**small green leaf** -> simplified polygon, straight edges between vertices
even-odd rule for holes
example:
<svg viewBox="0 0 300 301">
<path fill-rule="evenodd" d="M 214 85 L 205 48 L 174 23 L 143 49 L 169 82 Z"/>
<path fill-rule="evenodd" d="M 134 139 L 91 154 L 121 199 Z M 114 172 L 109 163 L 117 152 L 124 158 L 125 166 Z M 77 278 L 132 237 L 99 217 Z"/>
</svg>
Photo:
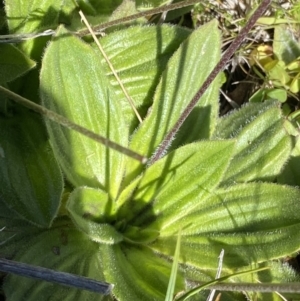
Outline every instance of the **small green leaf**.
<svg viewBox="0 0 300 301">
<path fill-rule="evenodd" d="M 87 187 L 79 187 L 74 190 L 70 195 L 67 207 L 70 211 L 74 211 L 78 214 L 88 219 L 101 222 L 107 222 L 112 214 L 113 208 L 112 209 L 113 204 L 109 199 L 109 197 L 107 193 L 100 190 Z"/>
<path fill-rule="evenodd" d="M 41 231 L 37 233 L 33 233 L 20 245 L 14 260 L 52 269 L 88 277 L 97 280 L 103 281 L 104 279 L 100 264 L 100 259 L 98 255 L 98 245 L 91 241 L 83 234 L 74 228 L 68 219 L 55 220 L 55 225 L 51 230 Z M 38 281 L 18 276 L 10 275 L 5 278 L 5 282 L 3 288 L 7 300 L 12 301 L 18 301 L 22 300 L 33 301 L 42 300 L 55 301 L 64 300 L 68 301 L 81 300 L 102 300 L 102 295 L 97 294 L 78 289 L 75 289 L 43 281 Z"/>
<path fill-rule="evenodd" d="M 283 61 L 273 60 L 272 61 L 264 65 L 264 68 L 266 71 L 270 80 L 272 81 L 274 85 L 281 86 L 279 87 L 284 86 L 290 81 L 290 77 L 288 73 L 286 72 L 285 67 L 286 67 Z"/>
<path fill-rule="evenodd" d="M 105 75 L 99 58 L 100 54 L 95 52 L 91 47 L 70 34 L 60 26 L 56 37 L 50 44 L 45 53 L 42 64 L 40 93 L 41 93 L 43 105 L 52 110 L 66 117 L 72 121 L 88 129 L 124 146 L 128 143 L 128 132 L 124 124 L 119 101 Z M 55 123 L 45 120 L 54 152 L 68 180 L 75 186 L 88 186 L 98 188 L 110 192 L 112 198 L 116 196 L 123 176 L 123 155 L 100 144 L 76 132 L 70 130 Z"/>
<path fill-rule="evenodd" d="M 114 296 L 119 300 L 137 300 L 141 301 L 158 300 L 163 300 L 165 296 L 171 269 L 171 263 L 163 258 L 160 257 L 147 247 L 125 244 L 112 245 L 104 245 L 99 248 L 101 260 L 106 281 L 115 284 L 113 292 Z M 184 288 L 184 282 L 181 273 L 178 273 L 175 287 L 177 292 Z M 176 241 L 173 247 L 173 252 L 176 245 Z"/>
<path fill-rule="evenodd" d="M 284 102 L 287 100 L 287 91 L 286 89 L 276 88 L 271 89 L 263 88 L 258 90 L 250 97 L 249 101 L 252 102 L 262 102 L 266 100 L 270 100 L 271 99 L 279 101 L 283 103 Z"/>
<path fill-rule="evenodd" d="M 20 217 L 38 226 L 47 227 L 51 224 L 57 213 L 63 188 L 63 182 L 61 172 L 50 147 L 42 121 L 39 117 L 27 110 L 19 110 L 13 117 L 7 118 L 0 118 L 0 176 L 1 200 Z"/>
<path fill-rule="evenodd" d="M 298 72 L 300 71 L 300 57 L 298 57 L 298 58 L 287 65 L 286 67 L 289 71 Z"/>
<path fill-rule="evenodd" d="M 213 137 L 221 139 L 232 138 L 237 138 L 237 144 L 234 156 L 223 180 L 223 184 L 227 184 L 238 182 L 244 182 L 262 179 L 273 180 L 280 172 L 290 155 L 291 149 L 291 139 L 285 130 L 284 125 L 284 120 L 280 109 L 277 102 L 271 101 L 267 101 L 263 103 L 251 103 L 236 111 L 220 119 L 216 132 Z"/>
<path fill-rule="evenodd" d="M 275 89 L 270 89 L 266 91 L 266 97 L 269 99 L 273 99 L 278 101 L 282 103 L 286 101 L 287 99 L 287 91 L 285 89 L 273 88 Z"/>
<path fill-rule="evenodd" d="M 139 227 L 137 227 L 126 225 L 126 229 L 124 232 L 125 239 L 129 242 L 144 244 L 148 244 L 154 241 L 159 235 L 159 231 L 151 229 L 145 228 L 147 229 L 143 229 Z"/>
<path fill-rule="evenodd" d="M 266 96 L 266 89 L 260 89 L 258 90 L 252 94 L 250 98 L 249 97 L 249 102 L 261 102 L 265 100 Z"/>
<path fill-rule="evenodd" d="M 290 84 L 290 91 L 293 93 L 298 93 L 300 89 L 300 73 L 295 76 Z"/>
<path fill-rule="evenodd" d="M 215 20 L 195 30 L 180 47 L 169 61 L 166 69 L 163 73 L 159 84 L 155 93 L 153 105 L 149 114 L 138 130 L 133 135 L 130 146 L 133 150 L 137 150 L 147 157 L 151 156 L 166 135 L 174 125 L 185 108 L 219 60 L 220 54 L 220 34 L 217 27 L 218 25 Z M 176 144 L 183 144 L 200 139 L 209 138 L 215 126 L 216 119 L 218 112 L 218 98 L 219 80 L 216 80 L 201 99 L 198 106 L 195 108 L 195 112 L 186 122 L 189 127 L 189 135 L 185 135 L 178 133 Z M 131 176 L 126 180 L 128 184 L 141 170 L 141 166 L 131 160 L 128 164 L 126 172 Z M 182 132 L 186 129 L 184 125 Z"/>
<path fill-rule="evenodd" d="M 0 83 L 2 84 L 13 80 L 22 75 L 34 67 L 35 67 L 36 63 L 27 57 L 20 51 L 15 47 L 11 45 L 7 44 L 0 44 Z"/>
<path fill-rule="evenodd" d="M 76 189 L 70 194 L 67 207 L 76 226 L 85 233 L 93 240 L 101 243 L 110 244 L 114 244 L 123 240 L 123 236 L 112 226 L 108 223 L 112 209 L 112 205 L 107 194 L 105 192 L 91 188 L 85 187 L 81 187 Z"/>
</svg>

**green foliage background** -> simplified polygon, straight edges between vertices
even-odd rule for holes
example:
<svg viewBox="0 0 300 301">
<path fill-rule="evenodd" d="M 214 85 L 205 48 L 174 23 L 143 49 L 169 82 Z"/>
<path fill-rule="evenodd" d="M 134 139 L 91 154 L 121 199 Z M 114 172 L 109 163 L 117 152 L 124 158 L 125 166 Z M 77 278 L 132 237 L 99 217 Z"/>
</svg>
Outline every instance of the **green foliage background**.
<svg viewBox="0 0 300 301">
<path fill-rule="evenodd" d="M 177 240 L 180 232 L 180 248 L 177 277 L 174 281 L 175 293 L 190 289 L 195 282 L 214 280 L 219 253 L 225 249 L 222 276 L 267 265 L 270 270 L 235 277 L 236 282 L 276 282 L 299 281 L 299 277 L 291 267 L 281 263 L 280 258 L 290 255 L 299 250 L 300 219 L 299 214 L 299 189 L 285 184 L 297 184 L 299 180 L 291 180 L 292 170 L 299 166 L 298 131 L 293 122 L 284 115 L 281 103 L 273 99 L 250 103 L 219 118 L 219 92 L 222 82 L 220 75 L 208 89 L 179 131 L 162 158 L 150 165 L 145 164 L 39 115 L 13 102 L 7 94 L 0 94 L 0 222 L 4 229 L 0 234 L 3 245 L 1 251 L 4 257 L 35 265 L 82 275 L 115 284 L 112 296 L 100 296 L 93 293 L 67 288 L 10 275 L 5 277 L 3 288 L 7 300 L 114 300 L 163 300 L 166 294 Z M 81 8 L 91 23 L 96 24 L 112 20 L 122 12 L 126 15 L 137 10 L 160 6 L 166 2 L 154 1 L 145 5 L 128 1 L 38 1 L 6 0 L 4 5 L 9 33 L 15 35 L 53 30 L 54 35 L 26 40 L 18 44 L 0 44 L 0 82 L 2 86 L 63 116 L 77 124 L 148 158 L 153 155 L 220 58 L 221 54 L 221 33 L 215 20 L 193 30 L 169 24 L 147 26 L 145 17 L 131 24 L 110 28 L 100 42 L 143 119 L 140 125 L 118 83 L 94 42 L 89 38 L 76 35 L 84 28 L 77 11 Z M 277 300 L 277 294 L 262 295 L 249 293 L 249 297 L 258 300 Z M 224 300 L 244 300 L 244 294 L 224 294 Z M 205 299 L 205 294 L 197 294 L 194 300 Z M 298 298 L 290 293 L 289 298 Z"/>
</svg>

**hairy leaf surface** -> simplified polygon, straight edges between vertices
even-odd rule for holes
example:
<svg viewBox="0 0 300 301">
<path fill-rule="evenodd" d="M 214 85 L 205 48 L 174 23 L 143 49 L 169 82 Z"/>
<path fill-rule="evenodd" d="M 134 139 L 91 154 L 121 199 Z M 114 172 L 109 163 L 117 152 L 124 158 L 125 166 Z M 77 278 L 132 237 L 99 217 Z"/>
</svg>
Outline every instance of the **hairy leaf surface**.
<svg viewBox="0 0 300 301">
<path fill-rule="evenodd" d="M 166 293 L 171 267 L 171 263 L 162 258 L 159 258 L 155 253 L 148 248 L 143 246 L 127 245 L 118 244 L 112 246 L 106 245 L 100 248 L 100 255 L 103 265 L 104 273 L 106 281 L 116 284 L 113 293 L 119 300 L 139 300 L 143 301 L 154 300 L 163 300 Z M 181 291 L 184 287 L 183 278 L 179 272 L 176 283 L 176 291 Z M 176 243 L 174 244 L 173 249 L 176 247 Z"/>
<path fill-rule="evenodd" d="M 112 213 L 113 205 L 109 199 L 108 195 L 102 191 L 86 187 L 81 187 L 74 190 L 71 194 L 67 203 L 67 207 L 77 227 L 84 232 L 93 240 L 102 243 L 114 244 L 122 241 L 123 237 L 114 227 L 108 224 Z"/>
<path fill-rule="evenodd" d="M 190 31 L 186 29 L 172 26 L 163 25 L 161 26 L 135 26 L 122 30 L 114 32 L 99 40 L 105 52 L 138 110 L 143 117 L 148 108 L 152 103 L 155 90 L 161 75 L 167 64 L 168 60 L 179 46 L 189 35 Z M 137 119 L 119 84 L 104 60 L 102 59 L 104 67 L 111 83 L 114 87 L 126 121 L 131 127 L 133 132 L 138 125 Z M 96 52 L 99 51 L 95 45 Z"/>
<path fill-rule="evenodd" d="M 220 56 L 220 36 L 217 26 L 217 22 L 213 21 L 201 27 L 193 32 L 189 37 L 180 47 L 169 61 L 166 69 L 163 73 L 159 84 L 155 93 L 153 105 L 149 114 L 143 123 L 133 136 L 130 147 L 148 157 L 152 155 L 163 139 L 173 126 L 191 99 L 200 87 L 218 61 Z M 190 128 L 188 137 L 184 136 L 177 142 L 182 144 L 188 142 L 210 137 L 215 125 L 218 107 L 217 101 L 218 97 L 219 81 L 217 80 L 210 87 L 200 101 L 198 106 L 195 110 L 196 114 L 191 117 L 194 123 L 192 128 Z M 128 181 L 138 174 L 141 169 L 141 165 L 130 160 L 127 167 Z M 191 120 L 186 121 L 191 124 Z"/>
<path fill-rule="evenodd" d="M 246 182 L 256 180 L 273 180 L 279 174 L 290 155 L 291 151 L 291 139 L 284 127 L 284 120 L 278 103 L 273 101 L 267 101 L 260 104 L 248 104 L 240 109 L 220 119 L 214 137 L 220 139 L 237 138 L 237 143 L 233 159 L 223 180 L 223 184 L 227 185 L 238 182 Z"/>
<path fill-rule="evenodd" d="M 126 202 L 121 207 L 119 213 L 119 219 L 125 218 L 128 223 L 137 226 L 144 226 L 150 223 L 153 228 L 162 231 L 171 231 L 173 234 L 172 225 L 177 223 L 179 219 L 201 206 L 208 194 L 218 185 L 222 178 L 231 158 L 233 151 L 235 142 L 231 139 L 226 141 L 204 141 L 187 145 L 176 150 L 154 164 L 146 170 L 142 178 L 138 180 L 134 192 Z M 174 230 L 177 234 L 178 229 Z"/>
<path fill-rule="evenodd" d="M 87 276 L 97 280 L 103 280 L 103 276 L 97 252 L 98 248 L 97 244 L 89 240 L 86 235 L 82 234 L 71 225 L 67 218 L 56 221 L 54 226 L 51 230 L 41 231 L 32 235 L 18 251 L 14 259 L 18 261 L 38 266 L 54 269 L 60 271 L 72 273 L 83 276 Z M 39 281 L 28 278 L 11 275 L 6 278 L 3 288 L 8 301 L 18 301 L 22 300 L 33 301 L 40 300 L 59 301 L 64 300 L 68 301 L 79 300 L 102 300 L 102 296 L 98 294 L 55 284 L 44 281 Z"/>
<path fill-rule="evenodd" d="M 7 21 L 10 33 L 17 34 L 28 34 L 40 32 L 51 29 L 55 29 L 61 23 L 68 24 L 70 21 L 70 13 L 75 7 L 74 2 L 70 0 L 47 0 L 43 1 L 35 0 L 30 1 L 24 0 L 7 0 L 5 3 L 5 8 L 7 16 Z M 19 47 L 29 56 L 39 60 L 48 39 L 48 37 L 44 37 L 37 39 L 30 39 L 22 43 Z"/>
<path fill-rule="evenodd" d="M 61 27 L 58 32 L 56 37 L 51 43 L 45 52 L 41 74 L 41 84 L 40 91 L 43 103 L 46 107 L 64 116 L 78 124 L 113 141 L 125 146 L 128 142 L 128 133 L 125 126 L 118 100 L 103 71 L 102 65 L 98 54 L 91 47 L 69 33 Z M 68 179 L 75 186 L 87 186 L 100 188 L 110 193 L 111 197 L 115 197 L 122 179 L 123 163 L 123 155 L 104 146 L 78 133 L 49 121 L 46 122 L 51 142 L 54 152 Z"/>
<path fill-rule="evenodd" d="M 287 251 L 291 253 L 299 249 L 299 244 L 296 238 L 300 229 L 300 219 L 298 214 L 294 209 L 300 197 L 299 189 L 267 183 L 251 183 L 235 185 L 228 188 L 219 188 L 207 198 L 201 207 L 182 218 L 177 224 L 177 229 L 182 228 L 181 236 L 181 259 L 183 263 L 203 269 L 213 269 L 221 248 L 225 250 L 223 269 L 231 269 L 240 267 L 250 264 L 284 256 Z M 173 251 L 173 246 L 177 238 L 161 230 L 161 237 L 150 246 L 154 249 L 163 254 L 171 256 Z"/>
<path fill-rule="evenodd" d="M 4 118 L 0 118 L 0 197 L 2 202 L 20 217 L 38 226 L 47 227 L 51 224 L 57 213 L 63 188 L 63 182 L 60 169 L 55 159 L 45 132 L 44 126 L 41 119 L 27 110 L 21 110 L 12 117 Z"/>
</svg>

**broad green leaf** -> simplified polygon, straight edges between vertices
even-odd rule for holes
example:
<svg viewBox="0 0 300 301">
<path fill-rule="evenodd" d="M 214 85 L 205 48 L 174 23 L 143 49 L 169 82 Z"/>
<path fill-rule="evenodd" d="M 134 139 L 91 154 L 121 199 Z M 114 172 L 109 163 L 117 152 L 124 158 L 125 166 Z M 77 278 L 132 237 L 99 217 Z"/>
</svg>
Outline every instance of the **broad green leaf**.
<svg viewBox="0 0 300 301">
<path fill-rule="evenodd" d="M 283 24 L 275 26 L 275 28 L 273 45 L 273 49 L 274 53 L 278 59 L 284 61 L 286 65 L 290 63 L 296 59 L 300 56 L 300 47 L 299 43 L 295 40 L 287 25 Z"/>
<path fill-rule="evenodd" d="M 69 24 L 71 20 L 70 14 L 75 8 L 75 3 L 71 0 L 47 0 L 43 1 L 35 0 L 30 1 L 24 0 L 7 0 L 5 3 L 5 8 L 7 16 L 7 20 L 10 33 L 19 34 L 27 34 L 39 32 L 50 29 L 55 29 L 60 23 Z M 43 37 L 38 39 L 33 39 L 23 42 L 20 46 L 25 53 L 34 59 L 39 60 L 42 54 L 46 43 L 49 39 L 48 37 Z"/>
<path fill-rule="evenodd" d="M 96 280 L 103 280 L 103 275 L 100 264 L 100 259 L 98 256 L 98 245 L 88 239 L 86 235 L 82 234 L 72 226 L 68 219 L 62 219 L 55 222 L 55 226 L 51 230 L 41 231 L 30 237 L 23 245 L 19 245 L 19 249 L 14 259 L 18 261 L 52 269 L 71 273 L 92 278 Z M 84 300 L 102 300 L 102 296 L 98 294 L 89 292 L 82 290 L 70 288 L 55 284 L 43 281 L 39 281 L 17 276 L 10 275 L 6 277 L 3 287 L 7 301 L 18 301 L 22 300 L 33 301 L 41 300 L 56 301 L 67 300 L 65 301 Z"/>
<path fill-rule="evenodd" d="M 224 139 L 229 138 L 237 138 L 237 143 L 234 156 L 223 180 L 223 184 L 227 184 L 238 182 L 246 182 L 261 179 L 273 180 L 279 174 L 290 155 L 291 149 L 291 139 L 284 127 L 284 120 L 280 109 L 277 102 L 267 100 L 264 104 L 252 103 L 245 106 L 238 111 L 234 111 L 230 114 L 220 119 L 218 126 L 214 134 L 214 138 Z"/>
<path fill-rule="evenodd" d="M 182 227 L 181 238 L 181 252 L 180 259 L 184 264 L 194 266 L 205 271 L 214 269 L 215 261 L 221 250 L 225 250 L 223 265 L 224 270 L 236 268 L 259 262 L 281 257 L 287 254 L 295 252 L 300 247 L 297 238 L 300 228 L 300 218 L 297 210 L 300 194 L 299 190 L 291 187 L 265 183 L 236 184 L 228 188 L 221 188 L 214 191 L 199 208 L 180 219 L 178 227 Z M 163 230 L 160 237 L 150 247 L 166 256 L 172 256 L 172 248 L 177 238 L 173 235 L 165 235 Z"/>
<path fill-rule="evenodd" d="M 70 195 L 67 205 L 67 207 L 76 226 L 85 233 L 93 240 L 102 243 L 112 244 L 117 243 L 123 240 L 123 236 L 112 226 L 108 224 L 111 214 L 113 204 L 111 202 L 108 195 L 102 191 L 86 187 L 81 187 L 74 190 Z"/>
<path fill-rule="evenodd" d="M 138 181 L 132 194 L 128 200 L 124 201 L 122 194 L 116 204 L 121 207 L 118 213 L 118 220 L 125 219 L 131 226 L 139 226 L 143 228 L 150 224 L 150 228 L 159 230 L 162 236 L 168 233 L 176 234 L 183 224 L 177 222 L 183 218 L 183 217 L 204 204 L 206 198 L 220 182 L 228 165 L 234 150 L 234 141 L 226 140 L 228 141 L 204 141 L 187 145 L 172 152 L 162 159 L 158 161 L 146 170 L 142 178 Z"/>
<path fill-rule="evenodd" d="M 114 296 L 119 300 L 137 300 L 142 301 L 159 300 L 163 300 L 166 294 L 171 267 L 171 263 L 165 259 L 160 257 L 147 247 L 126 244 L 111 245 L 104 245 L 99 248 L 99 254 L 103 267 L 104 276 L 107 282 L 115 284 L 113 292 Z M 180 272 L 177 275 L 175 291 L 181 291 L 184 287 L 183 277 Z M 173 255 L 176 245 L 176 241 L 173 247 Z"/>
<path fill-rule="evenodd" d="M 195 30 L 179 48 L 169 61 L 166 69 L 163 73 L 159 84 L 155 93 L 153 105 L 150 112 L 140 127 L 133 136 L 130 146 L 133 150 L 137 150 L 147 157 L 151 156 L 166 135 L 174 125 L 185 108 L 219 60 L 220 54 L 220 34 L 215 20 Z M 189 135 L 184 135 L 178 132 L 177 144 L 183 144 L 200 139 L 209 138 L 214 129 L 218 110 L 218 97 L 219 81 L 215 80 L 214 82 L 206 92 L 195 109 L 195 113 L 186 121 L 186 125 L 189 125 Z M 130 160 L 127 167 L 128 182 L 139 173 L 141 166 L 137 163 Z"/>
<path fill-rule="evenodd" d="M 42 63 L 40 92 L 44 106 L 66 117 L 72 121 L 88 129 L 124 146 L 128 143 L 128 133 L 124 125 L 119 102 L 103 71 L 99 56 L 92 48 L 60 27 L 56 37 L 50 44 L 45 53 Z M 86 186 L 99 188 L 110 193 L 111 198 L 116 197 L 123 174 L 123 155 L 95 142 L 89 138 L 47 120 L 45 120 L 54 152 L 68 180 L 75 186 Z"/>
<path fill-rule="evenodd" d="M 38 226 L 47 227 L 51 224 L 57 213 L 63 188 L 63 182 L 61 172 L 50 147 L 42 121 L 39 117 L 27 110 L 19 109 L 18 109 L 13 117 L 0 118 L 0 173 L 1 201 L 5 203 L 7 207 L 20 217 Z"/>
<path fill-rule="evenodd" d="M 15 47 L 11 45 L 7 44 L 0 44 L 0 83 L 2 84 L 13 80 L 22 75 L 31 69 L 37 64 L 33 61 L 27 57 L 20 51 Z"/>
<path fill-rule="evenodd" d="M 179 46 L 190 34 L 189 30 L 176 26 L 171 26 L 164 25 L 160 26 L 135 26 L 111 33 L 105 37 L 100 39 L 100 43 L 129 94 L 133 100 L 135 105 L 142 116 L 146 114 L 146 111 L 152 103 L 155 90 L 162 72 L 165 68 L 168 60 Z M 135 130 L 137 125 L 137 119 L 119 84 L 104 60 L 102 59 L 104 67 L 111 83 L 115 88 L 124 117 L 131 127 L 131 131 Z M 96 51 L 99 51 L 95 45 Z"/>
</svg>

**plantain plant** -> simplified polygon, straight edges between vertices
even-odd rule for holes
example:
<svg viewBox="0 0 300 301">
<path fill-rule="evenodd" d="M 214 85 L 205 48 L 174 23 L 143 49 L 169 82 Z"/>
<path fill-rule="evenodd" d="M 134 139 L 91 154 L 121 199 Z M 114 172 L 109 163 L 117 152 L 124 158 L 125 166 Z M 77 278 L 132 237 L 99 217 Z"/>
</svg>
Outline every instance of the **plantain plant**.
<svg viewBox="0 0 300 301">
<path fill-rule="evenodd" d="M 2 288 L 8 301 L 33 300 L 163 300 L 166 294 L 177 240 L 180 234 L 180 254 L 177 254 L 178 268 L 174 289 L 176 294 L 189 289 L 197 283 L 214 279 L 219 253 L 225 249 L 222 276 L 263 266 L 270 266 L 271 270 L 235 278 L 237 282 L 283 282 L 299 280 L 291 268 L 277 260 L 299 250 L 299 233 L 300 229 L 299 204 L 300 192 L 298 188 L 280 184 L 280 176 L 291 155 L 295 138 L 288 131 L 293 125 L 284 117 L 278 101 L 269 99 L 262 103 L 251 103 L 221 118 L 218 115 L 218 99 L 221 77 L 217 77 L 207 90 L 164 153 L 157 158 L 157 149 L 219 60 L 221 51 L 221 38 L 217 21 L 212 21 L 193 31 L 171 25 L 144 26 L 138 25 L 116 30 L 99 39 L 111 63 L 134 102 L 142 119 L 139 123 L 118 82 L 94 43 L 76 36 L 73 31 L 81 26 L 73 13 L 75 9 L 71 1 L 63 6 L 56 1 L 45 1 L 42 7 L 25 5 L 22 1 L 6 0 L 6 9 L 9 31 L 17 34 L 24 29 L 31 32 L 57 26 L 62 19 L 70 22 L 59 26 L 44 50 L 46 39 L 26 41 L 19 46 L 5 46 L 11 49 L 4 54 L 10 61 L 9 65 L 2 64 L 0 75 L 1 85 L 39 102 L 46 108 L 66 117 L 71 121 L 150 159 L 146 165 L 122 152 L 106 147 L 83 135 L 58 124 L 10 101 L 9 97 L 1 94 L 0 143 L 0 207 L 1 225 L 5 228 L 0 234 L 5 243 L 1 249 L 3 256 L 22 262 L 82 275 L 115 284 L 111 297 L 7 275 Z M 88 1 L 78 2 L 97 22 L 108 17 L 96 6 L 84 6 Z M 224 300 L 244 300 L 244 294 L 224 294 Z M 276 300 L 275 294 L 259 295 L 250 298 Z M 43 56 L 34 70 L 34 61 L 43 51 Z M 195 300 L 202 300 L 206 295 L 194 295 Z M 106 13 L 117 8 L 110 6 Z M 15 16 L 26 16 L 22 21 Z"/>
</svg>

